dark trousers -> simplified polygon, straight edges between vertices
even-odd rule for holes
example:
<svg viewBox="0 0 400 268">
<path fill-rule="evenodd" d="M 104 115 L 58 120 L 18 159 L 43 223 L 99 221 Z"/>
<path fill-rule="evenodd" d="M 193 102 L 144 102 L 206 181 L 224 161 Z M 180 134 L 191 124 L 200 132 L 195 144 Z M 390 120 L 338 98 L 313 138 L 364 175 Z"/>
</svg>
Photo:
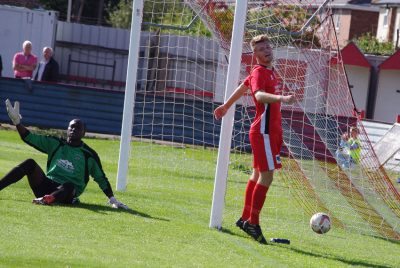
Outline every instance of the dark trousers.
<svg viewBox="0 0 400 268">
<path fill-rule="evenodd" d="M 53 195 L 55 198 L 55 202 L 62 203 L 72 203 L 75 193 L 75 189 L 73 183 L 68 183 L 60 184 L 46 177 L 43 171 L 37 163 L 33 159 L 29 159 L 14 168 L 6 175 L 0 180 L 0 191 L 10 185 L 20 180 L 25 176 L 27 176 L 29 183 L 31 189 L 36 197 L 41 197 L 45 195 Z"/>
</svg>

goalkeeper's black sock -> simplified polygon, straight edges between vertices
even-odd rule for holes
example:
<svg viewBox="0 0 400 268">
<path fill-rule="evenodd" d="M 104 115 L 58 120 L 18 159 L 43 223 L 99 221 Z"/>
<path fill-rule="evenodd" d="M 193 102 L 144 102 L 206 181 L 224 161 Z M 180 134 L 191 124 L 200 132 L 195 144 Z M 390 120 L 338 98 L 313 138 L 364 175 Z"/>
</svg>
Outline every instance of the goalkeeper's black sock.
<svg viewBox="0 0 400 268">
<path fill-rule="evenodd" d="M 0 191 L 10 185 L 20 180 L 26 175 L 32 173 L 35 167 L 36 163 L 33 159 L 28 159 L 19 165 L 14 168 L 6 175 L 0 180 Z"/>
</svg>

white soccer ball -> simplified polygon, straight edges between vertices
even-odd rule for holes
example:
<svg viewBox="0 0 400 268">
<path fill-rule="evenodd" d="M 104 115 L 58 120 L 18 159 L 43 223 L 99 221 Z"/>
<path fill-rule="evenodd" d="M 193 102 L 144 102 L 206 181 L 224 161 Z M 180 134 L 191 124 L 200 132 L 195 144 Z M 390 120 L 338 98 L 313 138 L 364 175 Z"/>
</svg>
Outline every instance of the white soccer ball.
<svg viewBox="0 0 400 268">
<path fill-rule="evenodd" d="M 330 230 L 331 226 L 331 222 L 330 218 L 327 214 L 323 213 L 320 212 L 313 215 L 310 220 L 310 226 L 314 232 L 319 233 L 317 234 L 322 234 L 326 233 Z"/>
</svg>

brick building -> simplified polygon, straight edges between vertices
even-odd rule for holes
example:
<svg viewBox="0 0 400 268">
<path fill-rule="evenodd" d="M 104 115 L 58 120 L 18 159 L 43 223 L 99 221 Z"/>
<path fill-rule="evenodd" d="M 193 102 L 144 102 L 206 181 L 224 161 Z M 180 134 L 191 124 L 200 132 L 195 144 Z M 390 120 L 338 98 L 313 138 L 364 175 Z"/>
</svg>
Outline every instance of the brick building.
<svg viewBox="0 0 400 268">
<path fill-rule="evenodd" d="M 376 35 L 379 40 L 387 42 L 392 42 L 397 49 L 400 45 L 400 40 L 399 42 L 400 36 L 400 0 L 373 0 L 372 3 L 380 7 L 377 35 Z"/>
<path fill-rule="evenodd" d="M 342 48 L 348 44 L 352 40 L 366 33 L 370 33 L 374 36 L 376 35 L 379 15 L 379 8 L 371 4 L 371 0 L 335 0 L 331 3 L 333 10 L 333 18 L 337 34 L 339 46 Z M 322 4 L 322 0 L 319 0 Z"/>
</svg>

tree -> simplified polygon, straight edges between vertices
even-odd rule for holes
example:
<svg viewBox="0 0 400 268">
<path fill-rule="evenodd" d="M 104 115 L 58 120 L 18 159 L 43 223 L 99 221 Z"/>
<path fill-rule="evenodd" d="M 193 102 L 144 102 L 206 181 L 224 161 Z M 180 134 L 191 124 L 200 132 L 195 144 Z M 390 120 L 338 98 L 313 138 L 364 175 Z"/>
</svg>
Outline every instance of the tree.
<svg viewBox="0 0 400 268">
<path fill-rule="evenodd" d="M 118 4 L 119 0 L 72 0 L 72 4 L 73 4 L 71 13 L 72 21 L 78 22 L 103 24 L 106 20 L 104 19 L 108 16 L 106 6 L 110 8 L 114 8 Z M 58 11 L 61 19 L 66 19 L 67 15 L 68 4 L 68 0 L 39 0 L 40 4 L 46 9 Z"/>
<path fill-rule="evenodd" d="M 146 26 L 146 23 L 160 24 L 164 25 L 185 26 L 189 24 L 195 15 L 192 10 L 185 5 L 182 1 L 168 1 L 164 2 L 158 1 L 145 1 L 143 14 L 144 30 L 155 31 L 160 29 L 160 27 L 152 26 Z M 130 28 L 132 13 L 132 0 L 120 0 L 118 4 L 113 8 L 108 8 L 107 12 L 109 15 L 107 22 L 114 27 L 121 28 Z M 193 26 L 184 32 L 188 34 L 198 34 L 207 36 L 211 36 L 210 33 L 198 17 Z M 183 32 L 178 30 L 163 29 L 164 32 L 175 33 Z"/>
<path fill-rule="evenodd" d="M 114 27 L 119 28 L 130 28 L 132 12 L 132 1 L 127 1 L 121 0 L 115 8 L 110 7 L 108 8 L 109 14 L 109 19 L 106 21 L 109 23 Z"/>
</svg>

